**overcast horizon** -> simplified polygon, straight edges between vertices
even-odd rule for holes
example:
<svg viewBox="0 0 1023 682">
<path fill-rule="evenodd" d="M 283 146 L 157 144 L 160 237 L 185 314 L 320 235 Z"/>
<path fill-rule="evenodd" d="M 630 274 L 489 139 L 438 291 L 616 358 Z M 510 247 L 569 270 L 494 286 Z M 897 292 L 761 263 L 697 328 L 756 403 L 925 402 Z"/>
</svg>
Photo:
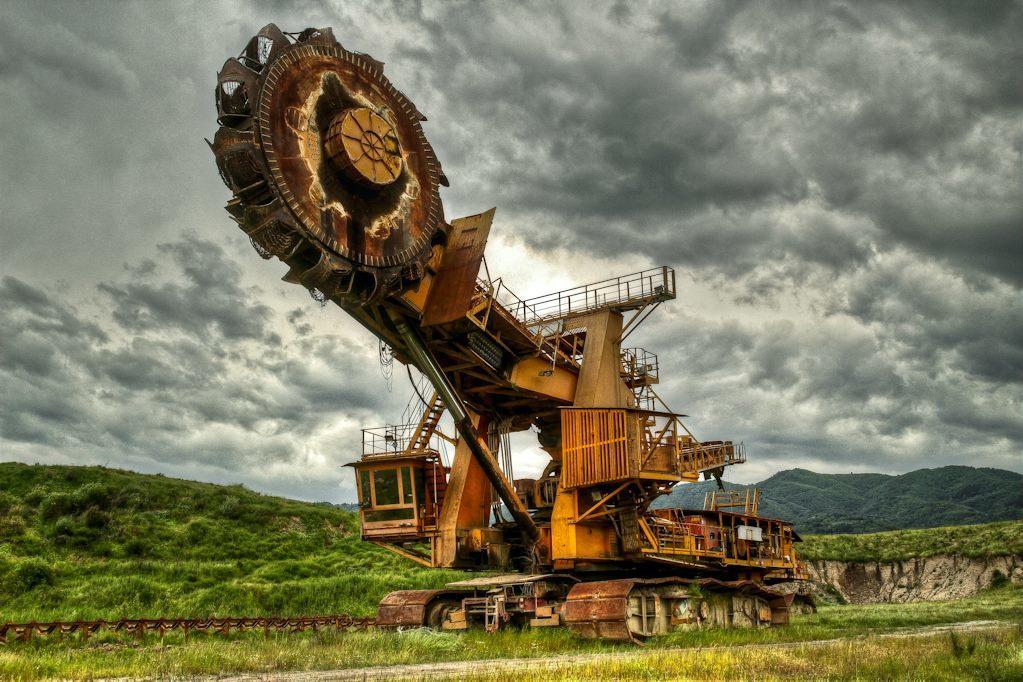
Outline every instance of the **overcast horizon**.
<svg viewBox="0 0 1023 682">
<path fill-rule="evenodd" d="M 898 473 L 953 464 L 1023 470 L 1023 2 L 959 3 L 428 3 L 242 2 L 7 2 L 0 18 L 0 178 L 0 461 L 101 465 L 222 483 L 308 500 L 354 502 L 352 472 L 338 468 L 360 455 L 360 428 L 396 421 L 411 394 L 404 368 L 395 367 L 390 389 L 381 372 L 376 339 L 333 306 L 320 307 L 302 287 L 282 283 L 283 263 L 262 261 L 222 208 L 229 197 L 204 140 L 216 132 L 213 92 L 217 70 L 269 21 L 288 31 L 331 26 L 342 45 L 384 61 L 386 74 L 429 119 L 423 126 L 452 185 L 441 193 L 447 220 L 498 207 L 487 255 L 490 270 L 523 298 L 662 264 L 677 268 L 678 292 L 628 340 L 660 355 L 660 393 L 700 438 L 744 441 L 750 462 L 727 472 L 727 480 L 750 483 L 795 467 L 826 473 Z M 529 433 L 515 436 L 516 476 L 539 473 L 545 458 Z"/>
</svg>

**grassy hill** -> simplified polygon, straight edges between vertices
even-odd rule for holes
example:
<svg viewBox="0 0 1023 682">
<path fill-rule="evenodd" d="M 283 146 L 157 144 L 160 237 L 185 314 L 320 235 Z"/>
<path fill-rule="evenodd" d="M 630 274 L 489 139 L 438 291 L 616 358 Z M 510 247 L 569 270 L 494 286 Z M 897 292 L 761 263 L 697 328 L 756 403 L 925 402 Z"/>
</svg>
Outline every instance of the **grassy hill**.
<svg viewBox="0 0 1023 682">
<path fill-rule="evenodd" d="M 956 554 L 972 557 L 985 557 L 1005 555 L 1023 555 L 1023 521 L 1006 521 L 976 525 L 969 525 L 860 534 L 808 535 L 799 547 L 800 558 L 848 561 L 892 562 L 945 554 Z"/>
<path fill-rule="evenodd" d="M 241 486 L 221 486 L 97 467 L 45 466 L 4 463 L 0 464 L 0 620 L 87 619 L 169 615 L 278 615 L 346 612 L 361 615 L 374 614 L 379 599 L 389 590 L 438 587 L 465 574 L 422 568 L 359 540 L 356 514 L 329 504 L 313 504 L 258 494 Z M 809 558 L 886 560 L 951 551 L 975 555 L 1023 553 L 1023 522 L 973 527 L 857 536 L 808 537 L 801 553 Z"/>
<path fill-rule="evenodd" d="M 328 504 L 313 504 L 257 494 L 240 486 L 221 486 L 97 467 L 44 466 L 0 462 L 0 620 L 134 617 L 141 615 L 277 615 L 345 612 L 365 615 L 374 614 L 378 600 L 391 589 L 434 587 L 457 578 L 452 572 L 423 569 L 359 540 L 356 515 Z"/>
<path fill-rule="evenodd" d="M 784 471 L 753 485 L 762 489 L 761 514 L 796 521 L 797 529 L 803 533 L 856 533 L 994 522 L 1023 518 L 1023 475 L 1005 470 L 959 466 L 920 470 L 897 476 L 878 474 L 821 474 L 801 469 Z M 660 499 L 655 505 L 669 506 L 702 507 L 704 493 L 717 488 L 713 481 L 677 486 L 671 495 Z M 726 488 L 742 490 L 748 486 L 726 483 Z"/>
<path fill-rule="evenodd" d="M 464 574 L 424 569 L 358 540 L 355 514 L 328 504 L 312 504 L 261 495 L 239 486 L 220 486 L 96 467 L 32 466 L 0 463 L 0 621 L 59 620 L 126 617 L 337 613 L 373 614 L 382 595 L 391 589 L 437 587 Z M 21 679 L 215 675 L 235 671 L 259 672 L 521 656 L 554 656 L 591 651 L 613 651 L 621 645 L 575 638 L 565 631 L 544 629 L 495 633 L 363 632 L 250 633 L 186 639 L 178 633 L 140 639 L 103 632 L 86 645 L 79 639 L 53 637 L 0 647 L 0 677 Z M 958 603 L 821 607 L 817 615 L 796 617 L 795 625 L 781 629 L 680 631 L 651 642 L 648 646 L 698 646 L 819 639 L 875 632 L 881 629 L 990 618 L 1020 618 L 1023 591 L 1008 587 Z M 1023 522 L 944 530 L 941 534 L 912 531 L 861 536 L 809 537 L 803 548 L 813 558 L 864 558 L 934 551 L 940 546 L 970 553 L 1022 552 Z"/>
</svg>

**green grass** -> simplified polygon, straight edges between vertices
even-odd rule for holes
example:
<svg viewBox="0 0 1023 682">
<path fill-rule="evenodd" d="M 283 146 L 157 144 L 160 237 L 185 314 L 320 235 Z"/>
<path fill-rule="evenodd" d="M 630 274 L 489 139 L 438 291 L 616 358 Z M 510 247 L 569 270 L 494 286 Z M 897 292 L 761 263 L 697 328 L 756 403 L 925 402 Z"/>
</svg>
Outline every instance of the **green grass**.
<svg viewBox="0 0 1023 682">
<path fill-rule="evenodd" d="M 438 587 L 465 574 L 424 569 L 358 539 L 357 515 L 331 505 L 307 503 L 261 495 L 239 486 L 221 486 L 97 467 L 44 466 L 0 463 L 0 621 L 91 619 L 150 616 L 283 615 L 346 613 L 372 615 L 380 598 L 391 589 Z M 1023 553 L 1023 521 L 854 536 L 811 536 L 799 550 L 804 557 L 856 560 L 890 560 L 953 551 L 972 556 Z"/>
<path fill-rule="evenodd" d="M 686 652 L 685 656 L 661 656 L 654 652 L 643 652 L 625 656 L 599 657 L 587 662 L 554 663 L 541 671 L 487 672 L 482 668 L 459 676 L 462 680 L 531 680 L 541 676 L 546 680 L 718 679 L 739 680 L 822 679 L 887 680 L 903 679 L 940 680 L 1018 680 L 1023 678 L 1023 630 L 1007 629 L 1003 631 L 961 635 L 944 634 L 893 639 L 879 638 L 779 648 L 751 647 L 731 649 L 705 649 Z"/>
<path fill-rule="evenodd" d="M 356 515 L 336 507 L 259 495 L 240 486 L 219 486 L 94 467 L 32 466 L 0 463 L 0 620 L 16 622 L 153 616 L 373 614 L 381 597 L 389 590 L 438 587 L 467 574 L 425 569 L 359 540 Z M 215 674 L 224 672 L 319 669 L 439 661 L 535 656 L 551 658 L 570 653 L 626 651 L 632 647 L 578 639 L 565 630 L 486 633 L 386 632 L 250 633 L 132 638 L 106 632 L 89 640 L 49 638 L 0 646 L 0 677 L 21 678 Z M 1023 621 L 1023 588 L 1005 587 L 958 602 L 824 607 L 815 615 L 797 617 L 790 627 L 765 630 L 708 630 L 673 633 L 650 641 L 648 648 L 780 643 L 869 634 L 900 628 L 981 619 Z M 1023 524 L 1015 523 L 859 536 L 814 536 L 805 544 L 803 554 L 812 558 L 893 559 L 951 551 L 972 555 L 1023 553 Z M 669 672 L 655 659 L 640 667 L 568 668 L 555 674 L 563 677 L 631 675 L 656 676 Z M 739 660 L 721 669 L 756 678 L 754 661 Z M 802 670 L 803 663 L 775 661 L 779 666 Z M 959 662 L 948 669 L 966 671 Z M 895 677 L 907 669 L 893 667 Z M 853 668 L 834 668 L 843 675 Z"/>
<path fill-rule="evenodd" d="M 812 535 L 805 538 L 798 550 L 801 558 L 813 560 L 867 561 L 891 562 L 943 554 L 958 554 L 970 557 L 982 557 L 1012 555 L 1023 555 L 1023 521 L 1007 521 L 968 526 L 956 526 L 849 535 Z"/>
<path fill-rule="evenodd" d="M 140 640 L 108 633 L 85 642 L 75 639 L 39 638 L 27 644 L 13 643 L 0 647 L 0 677 L 25 679 L 195 675 L 240 672 L 330 669 L 449 661 L 528 657 L 555 659 L 569 654 L 635 652 L 634 646 L 579 639 L 565 630 L 503 630 L 491 636 L 478 630 L 462 633 L 421 631 L 405 632 L 329 632 L 286 634 L 193 635 L 187 640 L 177 633 L 161 640 L 154 634 Z M 543 678 L 579 679 L 624 676 L 656 679 L 701 670 L 686 661 L 725 662 L 716 677 L 728 677 L 724 670 L 749 679 L 789 672 L 814 676 L 852 676 L 850 670 L 867 679 L 879 671 L 882 677 L 905 677 L 925 661 L 912 655 L 904 667 L 883 651 L 903 652 L 901 645 L 884 643 L 874 658 L 865 658 L 856 670 L 853 659 L 844 653 L 849 645 L 869 652 L 872 640 L 857 639 L 854 644 L 837 646 L 838 658 L 827 663 L 820 653 L 794 648 L 794 661 L 774 654 L 748 657 L 743 648 L 703 654 L 699 647 L 771 644 L 876 634 L 905 628 L 983 619 L 1023 623 L 1023 587 L 1004 587 L 961 601 L 893 605 L 829 606 L 812 615 L 798 616 L 790 627 L 766 629 L 713 629 L 673 633 L 649 641 L 644 651 L 681 647 L 694 650 L 684 656 L 651 656 L 636 662 L 571 666 Z M 995 672 L 1015 671 L 992 651 L 989 658 L 986 638 L 974 663 L 950 663 L 949 671 L 963 672 L 964 666 L 990 659 Z M 947 646 L 938 638 L 928 652 L 941 660 Z M 1004 645 L 1018 650 L 1018 637 Z"/>
<path fill-rule="evenodd" d="M 438 587 L 465 574 L 424 569 L 359 539 L 356 515 L 327 504 L 312 504 L 261 495 L 239 486 L 219 486 L 95 467 L 31 466 L 4 462 L 0 472 L 0 621 L 93 619 L 148 616 L 297 615 L 344 613 L 372 615 L 380 598 L 390 590 Z"/>
</svg>

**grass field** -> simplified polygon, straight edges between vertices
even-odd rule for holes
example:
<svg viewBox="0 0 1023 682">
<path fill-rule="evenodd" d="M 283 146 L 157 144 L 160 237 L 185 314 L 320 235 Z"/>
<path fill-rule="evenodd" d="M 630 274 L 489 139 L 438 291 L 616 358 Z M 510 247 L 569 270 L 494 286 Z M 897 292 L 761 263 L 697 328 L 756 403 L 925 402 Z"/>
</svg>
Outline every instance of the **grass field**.
<svg viewBox="0 0 1023 682">
<path fill-rule="evenodd" d="M 948 680 L 1018 680 L 1023 678 L 1023 630 L 1008 629 L 1003 631 L 971 635 L 950 633 L 902 638 L 873 638 L 786 647 L 748 647 L 686 651 L 685 655 L 665 656 L 647 652 L 626 657 L 600 658 L 589 662 L 558 664 L 546 668 L 541 675 L 546 680 L 699 679 L 731 680 L 818 679 L 894 680 L 901 679 Z M 533 680 L 538 676 L 535 672 L 516 672 L 512 674 L 480 671 L 458 676 L 462 680 Z"/>
<path fill-rule="evenodd" d="M 438 587 L 465 574 L 425 569 L 359 540 L 356 515 L 330 505 L 306 503 L 261 495 L 239 486 L 219 486 L 95 467 L 32 466 L 6 462 L 0 465 L 0 620 L 11 621 L 173 616 L 354 614 L 372 615 L 380 598 L 391 589 Z M 952 551 L 974 556 L 1023 552 L 1023 521 L 976 526 L 893 532 L 856 536 L 810 536 L 799 550 L 804 557 L 854 560 L 895 559 Z"/>
<path fill-rule="evenodd" d="M 372 614 L 383 594 L 393 589 L 437 587 L 466 574 L 424 569 L 359 540 L 355 515 L 329 505 L 304 503 L 260 495 L 239 486 L 217 486 L 93 467 L 46 467 L 0 463 L 0 620 L 13 622 L 151 616 Z M 344 668 L 372 665 L 616 651 L 622 646 L 581 640 L 564 631 L 541 631 L 455 634 L 420 631 L 400 634 L 378 632 L 220 635 L 133 639 L 103 633 L 87 642 L 52 638 L 0 646 L 0 677 L 19 678 L 210 674 L 237 671 Z M 793 626 L 762 631 L 722 630 L 674 633 L 650 642 L 651 648 L 792 642 L 884 632 L 896 628 L 984 619 L 1023 622 L 1023 588 L 1004 587 L 961 602 L 824 607 L 815 615 L 797 618 Z M 976 556 L 1020 552 L 1023 522 L 970 527 L 847 536 L 816 536 L 804 543 L 804 556 L 845 559 L 894 558 L 953 550 Z M 986 661 L 990 650 L 1018 648 L 1018 639 L 976 646 Z M 751 672 L 767 658 L 737 658 L 730 664 Z M 556 673 L 568 677 L 616 674 L 573 668 Z M 836 675 L 857 675 L 844 663 L 834 669 Z M 621 675 L 640 674 L 622 662 Z M 666 670 L 652 667 L 654 678 Z"/>
<path fill-rule="evenodd" d="M 636 651 L 634 646 L 582 640 L 563 630 L 505 630 L 491 636 L 479 631 L 458 633 L 421 630 L 409 632 L 330 632 L 287 634 L 192 635 L 188 640 L 177 634 L 161 639 L 151 634 L 140 640 L 106 633 L 85 643 L 76 640 L 38 639 L 27 644 L 13 643 L 0 647 L 0 677 L 21 679 L 220 674 L 232 672 L 330 669 L 530 656 L 548 658 L 581 653 Z M 761 630 L 725 629 L 676 632 L 650 640 L 644 650 L 768 644 L 866 636 L 912 627 L 980 620 L 993 620 L 1023 624 L 1023 587 L 1002 587 L 962 601 L 888 605 L 822 607 L 817 614 L 797 617 L 790 627 Z M 754 679 L 759 666 L 778 663 L 778 656 L 795 656 L 796 673 L 854 676 L 853 659 L 841 645 L 836 660 L 819 660 L 797 648 L 755 657 L 738 649 L 713 654 L 712 658 Z M 615 663 L 602 672 L 573 666 L 557 673 L 568 679 L 583 679 L 596 675 L 607 678 L 619 675 L 659 678 L 685 656 L 653 657 L 644 663 Z M 995 670 L 1018 670 L 1019 633 L 1000 639 L 983 639 L 978 657 L 970 660 L 983 667 L 989 657 Z M 900 658 L 901 643 L 879 644 L 893 662 Z M 930 662 L 918 657 L 904 662 L 903 670 Z M 943 651 L 940 638 L 927 645 Z M 860 661 L 861 666 L 878 662 L 880 658 Z"/>
</svg>

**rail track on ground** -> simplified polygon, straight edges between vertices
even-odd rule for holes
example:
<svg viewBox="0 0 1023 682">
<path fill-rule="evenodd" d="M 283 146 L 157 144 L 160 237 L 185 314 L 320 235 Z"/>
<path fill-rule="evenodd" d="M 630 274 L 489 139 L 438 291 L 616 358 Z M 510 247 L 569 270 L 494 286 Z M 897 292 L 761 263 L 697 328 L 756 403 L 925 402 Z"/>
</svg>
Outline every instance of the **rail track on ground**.
<svg viewBox="0 0 1023 682">
<path fill-rule="evenodd" d="M 220 617 L 198 618 L 128 618 L 113 620 L 87 620 L 11 623 L 0 623 L 0 645 L 12 642 L 27 642 L 37 636 L 71 636 L 76 635 L 87 638 L 101 631 L 131 634 L 140 637 L 148 633 L 163 634 L 179 631 L 187 636 L 192 632 L 223 634 L 228 634 L 232 631 L 297 632 L 309 630 L 359 630 L 374 626 L 376 617 L 357 617 L 346 614 L 329 615 L 276 617 Z"/>
</svg>

